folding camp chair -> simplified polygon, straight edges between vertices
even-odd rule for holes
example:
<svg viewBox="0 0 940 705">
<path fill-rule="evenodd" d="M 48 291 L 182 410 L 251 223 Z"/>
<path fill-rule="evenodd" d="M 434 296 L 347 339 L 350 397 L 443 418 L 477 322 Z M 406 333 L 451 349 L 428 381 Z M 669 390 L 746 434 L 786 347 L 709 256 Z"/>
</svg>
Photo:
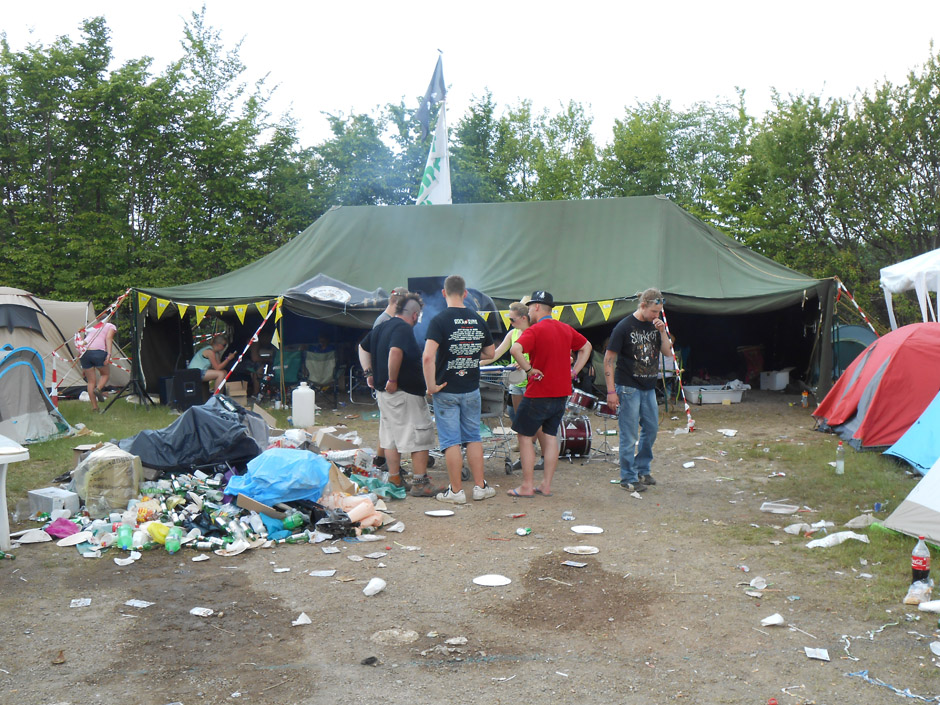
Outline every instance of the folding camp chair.
<svg viewBox="0 0 940 705">
<path fill-rule="evenodd" d="M 323 352 L 308 350 L 305 355 L 304 366 L 307 381 L 314 389 L 324 391 L 329 390 L 332 395 L 334 407 L 338 404 L 338 397 L 339 381 L 343 372 L 337 362 L 336 352 L 331 350 Z"/>
</svg>

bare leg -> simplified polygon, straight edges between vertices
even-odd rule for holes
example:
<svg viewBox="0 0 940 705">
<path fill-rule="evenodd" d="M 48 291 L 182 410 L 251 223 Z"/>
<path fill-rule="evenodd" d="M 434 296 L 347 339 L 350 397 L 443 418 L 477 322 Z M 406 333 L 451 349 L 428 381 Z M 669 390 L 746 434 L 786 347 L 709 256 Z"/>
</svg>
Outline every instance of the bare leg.
<svg viewBox="0 0 940 705">
<path fill-rule="evenodd" d="M 461 448 L 460 443 L 447 448 L 445 451 L 445 461 L 451 490 L 455 493 L 460 492 L 462 488 L 462 465 L 463 467 Z"/>
<path fill-rule="evenodd" d="M 400 475 L 400 467 L 401 455 L 397 449 L 386 449 L 386 455 L 388 472 L 390 476 L 395 476 Z"/>
<path fill-rule="evenodd" d="M 429 451 L 424 450 L 420 451 L 415 451 L 411 453 L 413 473 L 415 477 L 425 476 L 427 473 Z M 391 453 L 397 453 L 397 450 L 386 449 L 386 458 L 391 465 Z M 400 465 L 400 460 L 395 463 Z"/>
<path fill-rule="evenodd" d="M 483 446 L 481 442 L 472 442 L 467 444 L 466 454 L 467 460 L 475 485 L 481 488 L 485 487 Z"/>
<path fill-rule="evenodd" d="M 522 482 L 520 486 L 513 490 L 509 491 L 510 496 L 517 495 L 534 496 L 534 470 L 535 460 L 534 437 L 519 434 L 520 456 L 522 471 Z"/>
<path fill-rule="evenodd" d="M 100 376 L 100 378 L 97 384 L 97 389 L 100 391 L 104 389 L 108 384 L 110 375 L 110 365 L 106 365 L 98 369 Z"/>
<path fill-rule="evenodd" d="M 98 403 L 95 395 L 96 385 L 96 373 L 95 368 L 90 368 L 88 369 L 83 369 L 82 372 L 87 384 L 87 392 L 91 406 L 93 411 L 98 411 Z"/>
<path fill-rule="evenodd" d="M 551 484 L 558 462 L 558 452 L 559 446 L 557 436 L 550 436 L 543 433 L 542 444 L 542 449 L 544 461 L 543 481 L 539 488 L 540 493 L 547 495 L 551 493 Z"/>
</svg>

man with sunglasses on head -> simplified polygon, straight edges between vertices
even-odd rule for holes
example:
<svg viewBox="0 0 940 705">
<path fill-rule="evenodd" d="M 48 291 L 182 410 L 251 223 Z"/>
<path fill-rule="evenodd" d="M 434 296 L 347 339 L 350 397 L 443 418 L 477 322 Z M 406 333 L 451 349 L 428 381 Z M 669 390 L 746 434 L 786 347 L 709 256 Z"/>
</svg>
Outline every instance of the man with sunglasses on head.
<svg viewBox="0 0 940 705">
<path fill-rule="evenodd" d="M 652 450 L 658 431 L 658 410 L 655 387 L 659 372 L 659 355 L 672 356 L 671 343 L 665 332 L 665 324 L 661 317 L 665 300 L 659 289 L 649 288 L 640 295 L 636 311 L 619 322 L 612 332 L 604 359 L 604 372 L 607 389 L 607 403 L 618 410 L 619 441 L 620 484 L 623 489 L 640 492 L 657 483 L 651 474 Z"/>
</svg>

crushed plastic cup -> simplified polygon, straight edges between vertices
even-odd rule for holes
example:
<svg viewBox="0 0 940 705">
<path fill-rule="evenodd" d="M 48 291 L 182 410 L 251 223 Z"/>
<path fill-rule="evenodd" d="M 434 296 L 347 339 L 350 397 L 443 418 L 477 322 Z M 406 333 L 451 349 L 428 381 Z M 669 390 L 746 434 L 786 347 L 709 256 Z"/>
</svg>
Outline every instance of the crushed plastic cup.
<svg viewBox="0 0 940 705">
<path fill-rule="evenodd" d="M 750 581 L 749 585 L 753 588 L 760 590 L 766 589 L 768 584 L 765 578 L 758 576 Z"/>
<path fill-rule="evenodd" d="M 384 590 L 387 585 L 386 581 L 380 578 L 372 578 L 362 591 L 367 596 L 373 596 Z"/>
<path fill-rule="evenodd" d="M 784 618 L 778 613 L 776 613 L 767 617 L 766 617 L 761 620 L 761 626 L 783 626 L 785 622 Z"/>
</svg>

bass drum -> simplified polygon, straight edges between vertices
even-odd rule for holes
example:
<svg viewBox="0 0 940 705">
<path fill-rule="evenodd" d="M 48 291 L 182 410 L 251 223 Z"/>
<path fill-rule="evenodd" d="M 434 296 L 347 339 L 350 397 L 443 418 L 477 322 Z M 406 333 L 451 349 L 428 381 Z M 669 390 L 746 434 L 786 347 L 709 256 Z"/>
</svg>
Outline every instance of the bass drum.
<svg viewBox="0 0 940 705">
<path fill-rule="evenodd" d="M 591 454 L 592 432 L 590 421 L 587 416 L 565 416 L 562 420 L 558 433 L 559 441 L 559 457 L 587 457 Z"/>
</svg>

